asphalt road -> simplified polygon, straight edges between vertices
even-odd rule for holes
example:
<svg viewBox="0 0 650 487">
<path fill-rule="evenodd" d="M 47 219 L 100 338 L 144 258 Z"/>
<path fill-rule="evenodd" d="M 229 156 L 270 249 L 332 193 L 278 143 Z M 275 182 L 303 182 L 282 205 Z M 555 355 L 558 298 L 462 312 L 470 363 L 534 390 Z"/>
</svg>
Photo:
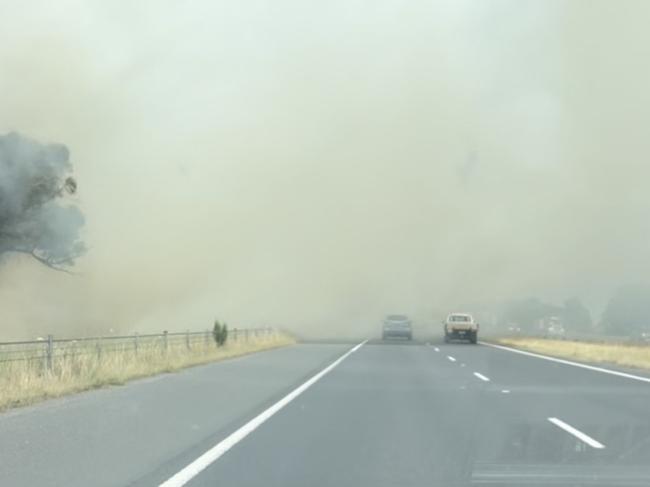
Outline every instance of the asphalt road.
<svg viewBox="0 0 650 487">
<path fill-rule="evenodd" d="M 0 415 L 0 486 L 157 486 L 167 482 L 166 486 L 317 486 L 548 485 L 650 485 L 650 383 L 480 345 L 372 341 L 351 352 L 351 344 L 306 344 L 267 352 L 54 401 Z"/>
</svg>

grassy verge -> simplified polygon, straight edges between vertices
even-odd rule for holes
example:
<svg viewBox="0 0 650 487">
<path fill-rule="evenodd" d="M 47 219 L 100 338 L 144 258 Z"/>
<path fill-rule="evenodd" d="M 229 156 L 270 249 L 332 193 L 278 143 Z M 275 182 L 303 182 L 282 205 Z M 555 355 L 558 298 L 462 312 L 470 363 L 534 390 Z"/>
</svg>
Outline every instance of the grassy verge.
<svg viewBox="0 0 650 487">
<path fill-rule="evenodd" d="M 503 338 L 495 341 L 500 344 L 543 354 L 586 362 L 611 364 L 642 369 L 650 369 L 650 346 L 644 345 L 613 343 L 594 343 L 564 340 L 519 337 L 521 338 Z"/>
<path fill-rule="evenodd" d="M 200 344 L 194 344 L 190 350 L 183 344 L 173 344 L 166 351 L 159 348 L 143 348 L 136 353 L 132 350 L 114 351 L 99 356 L 95 353 L 89 353 L 57 358 L 54 362 L 51 372 L 44 372 L 42 363 L 29 362 L 9 362 L 0 364 L 0 411 L 90 389 L 113 385 L 118 385 L 134 379 L 178 370 L 197 365 L 243 355 L 263 350 L 285 346 L 296 342 L 290 337 L 280 333 L 267 336 L 254 338 L 244 341 L 229 342 L 222 347 L 216 347 L 213 341 Z"/>
</svg>

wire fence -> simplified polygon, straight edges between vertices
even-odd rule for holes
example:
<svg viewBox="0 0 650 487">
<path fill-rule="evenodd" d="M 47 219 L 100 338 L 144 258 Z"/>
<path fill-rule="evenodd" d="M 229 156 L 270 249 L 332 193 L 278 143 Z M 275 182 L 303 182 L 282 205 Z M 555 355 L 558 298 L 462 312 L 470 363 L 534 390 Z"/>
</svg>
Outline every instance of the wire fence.
<svg viewBox="0 0 650 487">
<path fill-rule="evenodd" d="M 0 363 L 27 362 L 42 365 L 44 370 L 51 370 L 56 360 L 86 355 L 96 355 L 98 359 L 104 355 L 118 352 L 123 353 L 128 352 L 136 354 L 150 350 L 157 350 L 163 352 L 174 349 L 185 349 L 189 351 L 199 347 L 216 346 L 211 330 L 196 332 L 179 332 L 173 333 L 165 332 L 158 334 L 138 334 L 118 336 L 107 336 L 57 339 L 51 334 L 46 338 L 29 341 L 0 342 Z M 228 342 L 246 342 L 250 340 L 270 337 L 276 333 L 275 329 L 268 327 L 264 328 L 249 328 L 239 329 L 235 328 L 228 330 Z"/>
</svg>

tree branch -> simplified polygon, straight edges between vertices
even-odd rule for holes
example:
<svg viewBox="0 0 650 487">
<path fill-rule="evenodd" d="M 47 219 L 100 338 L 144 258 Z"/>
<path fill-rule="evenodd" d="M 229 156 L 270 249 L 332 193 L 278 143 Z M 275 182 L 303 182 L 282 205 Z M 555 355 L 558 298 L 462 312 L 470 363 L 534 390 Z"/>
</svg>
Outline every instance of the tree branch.
<svg viewBox="0 0 650 487">
<path fill-rule="evenodd" d="M 28 253 L 35 259 L 40 262 L 44 265 L 54 270 L 66 273 L 71 275 L 75 274 L 73 272 L 60 266 L 60 264 L 66 263 L 69 259 L 57 262 L 52 262 L 38 255 L 33 251 Z"/>
<path fill-rule="evenodd" d="M 69 258 L 61 261 L 53 262 L 45 258 L 40 256 L 36 253 L 34 249 L 30 250 L 28 249 L 11 248 L 5 249 L 2 253 L 8 252 L 19 253 L 29 255 L 39 262 L 44 265 L 51 269 L 71 275 L 77 275 L 69 270 L 60 266 L 60 265 L 68 263 L 73 259 Z"/>
</svg>

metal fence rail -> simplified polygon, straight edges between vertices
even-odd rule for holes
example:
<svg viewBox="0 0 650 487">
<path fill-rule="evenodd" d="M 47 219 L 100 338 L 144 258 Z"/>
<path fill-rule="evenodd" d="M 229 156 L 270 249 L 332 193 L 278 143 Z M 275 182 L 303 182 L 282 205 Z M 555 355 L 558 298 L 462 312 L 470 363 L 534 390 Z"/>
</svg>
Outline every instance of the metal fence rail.
<svg viewBox="0 0 650 487">
<path fill-rule="evenodd" d="M 51 371 L 54 361 L 71 357 L 94 354 L 100 357 L 105 354 L 131 352 L 135 354 L 149 350 L 158 350 L 162 352 L 170 350 L 187 349 L 210 346 L 216 346 L 211 330 L 196 332 L 182 332 L 154 334 L 138 334 L 118 336 L 105 336 L 55 339 L 53 335 L 48 335 L 47 339 L 28 341 L 0 342 L 0 364 L 15 362 L 34 362 Z M 277 333 L 272 327 L 264 328 L 249 328 L 239 329 L 235 328 L 228 330 L 228 342 L 234 342 L 248 341 L 252 339 L 267 338 Z"/>
</svg>

